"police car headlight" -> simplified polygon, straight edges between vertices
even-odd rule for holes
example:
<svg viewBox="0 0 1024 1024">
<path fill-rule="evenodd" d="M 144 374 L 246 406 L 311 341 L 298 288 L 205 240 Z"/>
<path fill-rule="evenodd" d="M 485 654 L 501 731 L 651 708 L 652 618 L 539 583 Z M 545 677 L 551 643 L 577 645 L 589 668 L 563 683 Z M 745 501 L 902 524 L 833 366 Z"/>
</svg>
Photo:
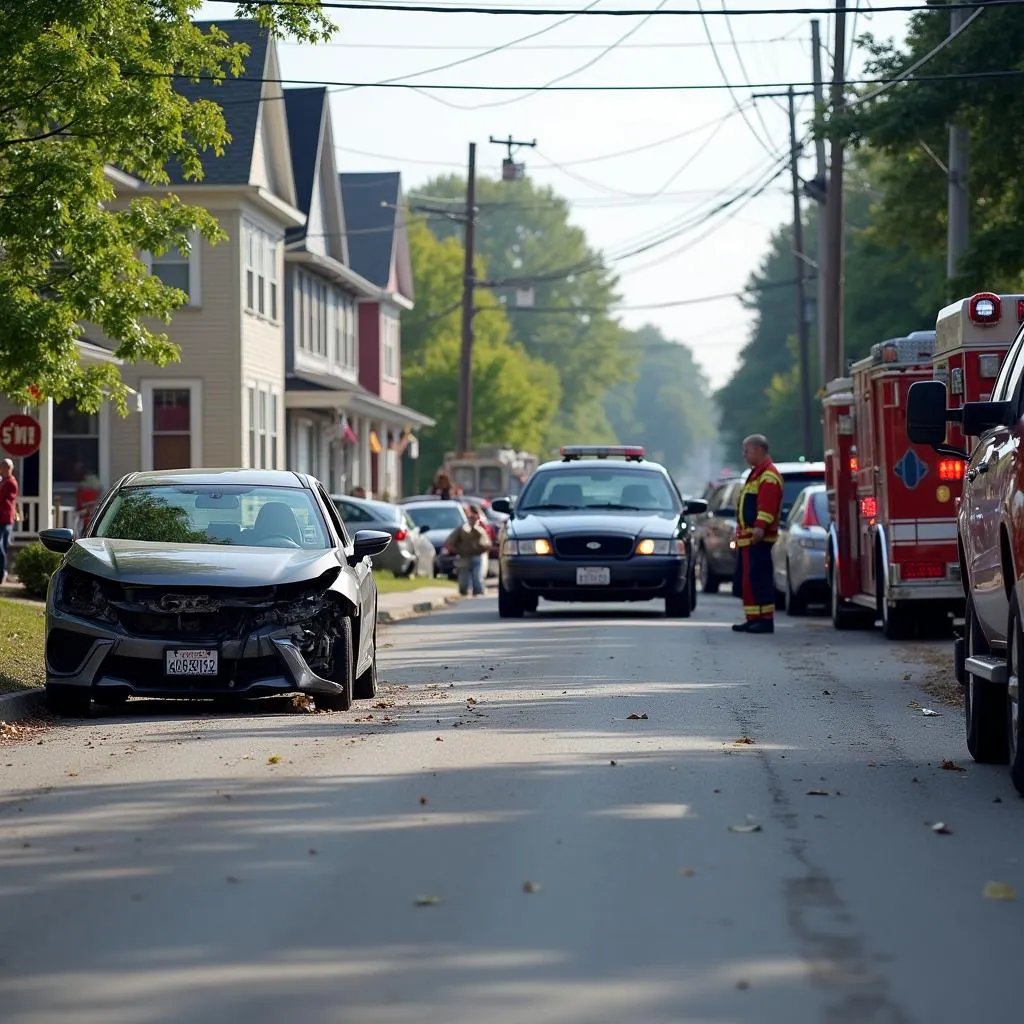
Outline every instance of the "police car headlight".
<svg viewBox="0 0 1024 1024">
<path fill-rule="evenodd" d="M 672 549 L 672 541 L 668 540 L 656 540 L 648 538 L 639 541 L 636 546 L 635 552 L 639 555 L 667 555 L 671 553 Z"/>
<path fill-rule="evenodd" d="M 550 543 L 545 537 L 531 540 L 506 541 L 505 550 L 506 555 L 537 555 L 542 556 L 551 554 L 553 550 Z"/>
</svg>

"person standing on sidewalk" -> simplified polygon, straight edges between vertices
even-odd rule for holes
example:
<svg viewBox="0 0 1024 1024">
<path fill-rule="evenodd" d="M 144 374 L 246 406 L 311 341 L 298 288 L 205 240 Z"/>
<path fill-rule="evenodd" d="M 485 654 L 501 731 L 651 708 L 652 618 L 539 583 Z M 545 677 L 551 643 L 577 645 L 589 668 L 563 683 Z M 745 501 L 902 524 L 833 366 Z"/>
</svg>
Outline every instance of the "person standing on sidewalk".
<svg viewBox="0 0 1024 1024">
<path fill-rule="evenodd" d="M 16 504 L 19 491 L 19 487 L 13 472 L 14 466 L 12 459 L 4 458 L 0 463 L 0 585 L 7 582 L 10 544 L 14 526 L 19 517 Z"/>
<path fill-rule="evenodd" d="M 783 480 L 770 457 L 768 441 L 763 435 L 751 435 L 743 441 L 742 452 L 750 470 L 737 501 L 737 527 L 736 541 L 740 562 L 745 621 L 732 626 L 734 632 L 762 634 L 774 633 L 774 585 L 771 552 L 777 537 L 783 493 Z"/>
<path fill-rule="evenodd" d="M 476 506 L 470 506 L 467 510 L 468 521 L 457 528 L 448 536 L 442 550 L 446 550 L 456 555 L 456 567 L 458 575 L 459 593 L 465 597 L 472 587 L 473 596 L 480 596 L 484 593 L 483 570 L 483 556 L 490 551 L 491 543 L 490 537 L 481 521 L 481 510 Z"/>
</svg>

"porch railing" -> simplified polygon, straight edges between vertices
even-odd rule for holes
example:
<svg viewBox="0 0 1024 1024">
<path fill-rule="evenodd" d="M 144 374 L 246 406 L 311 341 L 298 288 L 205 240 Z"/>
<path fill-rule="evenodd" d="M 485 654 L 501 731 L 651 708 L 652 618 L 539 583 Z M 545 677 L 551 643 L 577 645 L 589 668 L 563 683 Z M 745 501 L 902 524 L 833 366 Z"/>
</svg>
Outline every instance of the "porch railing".
<svg viewBox="0 0 1024 1024">
<path fill-rule="evenodd" d="M 19 499 L 17 504 L 21 519 L 15 523 L 12 539 L 14 544 L 28 543 L 38 538 L 42 520 L 42 504 L 39 498 L 27 497 Z M 55 526 L 74 530 L 77 536 L 81 534 L 82 515 L 72 507 L 54 503 L 53 508 L 53 521 Z"/>
</svg>

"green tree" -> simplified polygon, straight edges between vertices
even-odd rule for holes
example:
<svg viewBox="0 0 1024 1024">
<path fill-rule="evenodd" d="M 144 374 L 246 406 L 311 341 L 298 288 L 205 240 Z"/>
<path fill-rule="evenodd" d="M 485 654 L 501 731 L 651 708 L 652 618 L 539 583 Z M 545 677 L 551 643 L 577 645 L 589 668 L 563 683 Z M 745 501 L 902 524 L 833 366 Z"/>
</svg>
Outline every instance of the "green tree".
<svg viewBox="0 0 1024 1024">
<path fill-rule="evenodd" d="M 165 335 L 146 327 L 146 320 L 167 320 L 186 297 L 149 274 L 138 254 L 146 250 L 160 254 L 173 247 L 186 249 L 193 229 L 213 243 L 224 237 L 209 212 L 182 204 L 176 197 L 133 199 L 124 210 L 105 206 L 115 195 L 103 169 L 111 164 L 151 185 L 167 184 L 167 162 L 177 160 L 189 180 L 202 178 L 201 152 L 221 153 L 229 139 L 220 107 L 210 102 L 188 102 L 175 89 L 176 80 L 241 75 L 249 48 L 232 44 L 220 29 L 203 32 L 191 22 L 201 0 L 25 0 L 5 5 L 0 45 L 0 244 L 0 390 L 26 402 L 39 396 L 75 400 L 81 409 L 94 411 L 108 394 L 124 412 L 126 392 L 114 365 L 85 370 L 78 365 L 76 341 L 86 320 L 112 338 L 121 359 L 165 365 L 178 354 Z M 314 42 L 328 36 L 333 27 L 315 0 L 294 0 L 285 6 L 239 2 L 236 14 L 256 19 L 269 30 Z"/>
<path fill-rule="evenodd" d="M 409 227 L 410 249 L 417 294 L 416 308 L 403 323 L 403 397 L 409 404 L 429 414 L 439 424 L 420 437 L 420 458 L 429 473 L 442 463 L 445 452 L 454 448 L 461 344 L 461 314 L 458 308 L 465 250 L 454 237 L 439 241 L 424 224 L 414 222 Z M 493 295 L 484 289 L 477 292 L 473 360 L 473 445 L 499 444 L 539 453 L 558 405 L 559 391 L 557 371 L 513 342 L 505 313 Z"/>
<path fill-rule="evenodd" d="M 650 458 L 665 465 L 678 479 L 684 477 L 696 460 L 715 444 L 717 437 L 717 411 L 711 398 L 708 382 L 687 346 L 669 340 L 654 326 L 648 325 L 629 333 L 625 344 L 638 355 L 636 380 L 616 385 L 605 399 L 609 418 L 621 441 L 642 444 Z"/>
<path fill-rule="evenodd" d="M 608 310 L 617 300 L 614 277 L 605 267 L 602 255 L 590 247 L 583 230 L 569 223 L 569 203 L 548 187 L 538 186 L 528 179 L 508 183 L 480 177 L 477 183 L 478 224 L 476 246 L 484 261 L 488 281 L 508 280 L 511 284 L 495 289 L 507 309 L 513 337 L 526 351 L 558 369 L 561 391 L 559 414 L 553 426 L 552 444 L 574 439 L 597 442 L 615 439 L 602 405 L 606 391 L 632 373 L 631 361 L 622 346 L 623 332 Z M 465 195 L 465 180 L 454 175 L 430 180 L 411 201 L 435 207 L 445 203 L 461 211 Z M 515 280 L 532 285 L 534 311 L 516 308 Z M 462 227 L 456 222 L 437 218 L 431 225 L 439 238 L 461 237 Z"/>
<path fill-rule="evenodd" d="M 1024 93 L 1021 89 L 1019 41 L 1024 30 L 1024 9 L 1017 6 L 985 9 L 963 34 L 929 60 L 919 74 L 940 80 L 914 82 L 886 90 L 877 97 L 852 106 L 841 126 L 855 146 L 883 155 L 875 181 L 883 193 L 875 229 L 881 242 L 909 246 L 920 255 L 944 260 L 947 244 L 947 177 L 942 165 L 946 159 L 948 124 L 954 120 L 968 128 L 970 139 L 970 242 L 957 280 L 951 283 L 947 299 L 979 290 L 1016 290 L 1024 281 L 1024 240 L 1018 227 L 1024 218 L 1024 196 L 1020 169 L 1024 162 L 1024 139 L 1016 128 L 1024 116 Z M 866 67 L 869 75 L 887 80 L 937 47 L 949 33 L 949 13 L 939 5 L 911 17 L 905 47 L 865 37 L 873 56 Z M 869 95 L 873 87 L 863 87 L 862 94 Z"/>
</svg>

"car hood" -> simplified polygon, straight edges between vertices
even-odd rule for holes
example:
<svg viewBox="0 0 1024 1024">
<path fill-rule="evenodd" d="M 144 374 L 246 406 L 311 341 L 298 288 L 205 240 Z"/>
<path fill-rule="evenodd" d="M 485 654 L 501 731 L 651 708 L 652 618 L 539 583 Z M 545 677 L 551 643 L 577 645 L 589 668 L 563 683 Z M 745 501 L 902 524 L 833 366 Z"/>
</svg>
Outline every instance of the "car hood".
<svg viewBox="0 0 1024 1024">
<path fill-rule="evenodd" d="M 505 525 L 509 535 L 526 537 L 576 533 L 597 533 L 634 537 L 642 533 L 646 536 L 660 537 L 670 537 L 675 534 L 679 521 L 678 514 L 641 511 L 588 512 L 551 510 L 540 513 L 519 513 Z"/>
<path fill-rule="evenodd" d="M 189 545 L 86 538 L 78 540 L 67 555 L 67 564 L 79 570 L 122 583 L 135 585 L 255 588 L 299 582 L 315 578 L 340 563 L 333 549 L 305 550 L 249 547 L 207 544 Z"/>
</svg>

